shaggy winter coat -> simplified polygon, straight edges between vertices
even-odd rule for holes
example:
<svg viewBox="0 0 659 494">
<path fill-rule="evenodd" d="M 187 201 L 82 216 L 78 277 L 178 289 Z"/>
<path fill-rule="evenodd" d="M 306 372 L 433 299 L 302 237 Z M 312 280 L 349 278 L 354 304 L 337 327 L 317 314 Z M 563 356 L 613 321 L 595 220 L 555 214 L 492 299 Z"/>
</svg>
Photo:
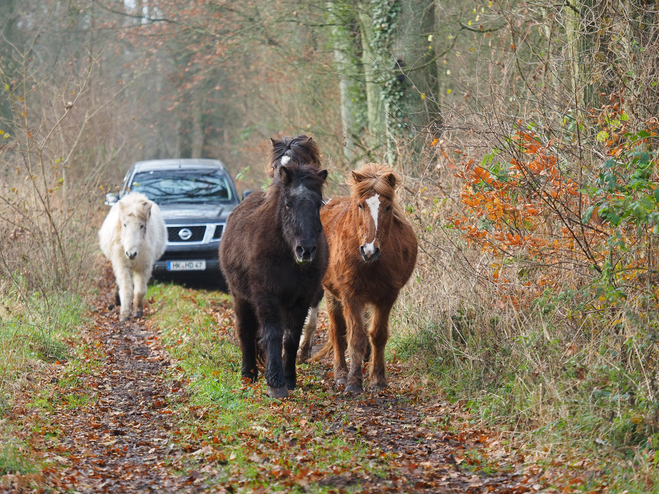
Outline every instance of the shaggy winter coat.
<svg viewBox="0 0 659 494">
<path fill-rule="evenodd" d="M 334 351 L 334 376 L 337 384 L 346 384 L 346 393 L 359 393 L 363 391 L 362 362 L 370 352 L 370 375 L 371 386 L 377 389 L 386 387 L 384 352 L 389 333 L 389 315 L 399 293 L 410 277 L 416 264 L 418 243 L 413 230 L 395 198 L 395 188 L 400 181 L 392 168 L 378 164 L 367 164 L 358 171 L 354 171 L 350 180 L 351 196 L 331 199 L 321 210 L 321 220 L 326 233 L 330 252 L 330 262 L 323 281 L 330 323 L 329 337 Z M 314 301 L 305 327 L 300 350 L 300 360 L 304 361 L 309 355 L 312 335 L 316 325 L 318 301 Z M 372 317 L 367 322 L 364 317 L 367 306 Z M 345 357 L 346 349 L 350 357 L 350 369 L 348 369 Z"/>
<path fill-rule="evenodd" d="M 167 229 L 158 206 L 141 193 L 130 193 L 112 206 L 99 232 L 100 248 L 107 259 L 111 261 L 118 289 L 118 296 L 121 307 L 120 314 L 120 321 L 125 321 L 129 318 L 132 298 L 135 317 L 141 317 L 143 313 L 143 303 L 148 281 L 151 276 L 154 264 L 164 253 L 167 241 Z"/>
<path fill-rule="evenodd" d="M 303 324 L 314 294 L 322 291 L 321 282 L 328 263 L 328 247 L 319 216 L 322 199 L 322 189 L 328 171 L 317 169 L 316 163 L 320 159 L 310 160 L 307 155 L 317 158 L 317 148 L 310 138 L 301 136 L 291 140 L 273 142 L 272 173 L 275 179 L 266 192 L 254 192 L 235 208 L 228 220 L 220 247 L 220 259 L 222 271 L 233 296 L 236 319 L 236 329 L 242 352 L 242 376 L 256 382 L 258 374 L 257 361 L 259 356 L 265 356 L 265 374 L 269 395 L 274 398 L 284 398 L 296 385 L 295 360 Z"/>
</svg>

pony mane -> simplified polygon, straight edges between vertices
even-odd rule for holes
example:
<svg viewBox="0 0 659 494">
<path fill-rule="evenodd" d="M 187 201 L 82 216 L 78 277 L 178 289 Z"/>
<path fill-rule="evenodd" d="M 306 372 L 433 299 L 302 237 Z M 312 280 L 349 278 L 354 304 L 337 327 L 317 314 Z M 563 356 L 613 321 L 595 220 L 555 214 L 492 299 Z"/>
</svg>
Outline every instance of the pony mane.
<svg viewBox="0 0 659 494">
<path fill-rule="evenodd" d="M 401 179 L 400 175 L 395 172 L 394 169 L 386 165 L 375 163 L 364 164 L 356 173 L 361 177 L 360 181 L 356 179 L 354 173 L 346 181 L 350 188 L 352 197 L 356 199 L 377 194 L 385 197 L 392 201 L 395 217 L 404 218 L 403 212 L 395 196 L 395 188 L 400 183 Z M 387 177 L 392 175 L 396 178 L 393 186 Z"/>
<path fill-rule="evenodd" d="M 296 163 L 300 165 L 305 165 L 320 170 L 322 166 L 319 147 L 313 139 L 314 138 L 303 135 L 292 138 L 287 136 L 279 140 L 271 139 L 273 146 L 269 163 L 266 169 L 268 176 L 272 178 L 277 168 L 282 164 Z M 282 163 L 283 158 L 287 163 Z M 289 158 L 287 161 L 285 157 Z"/>
</svg>

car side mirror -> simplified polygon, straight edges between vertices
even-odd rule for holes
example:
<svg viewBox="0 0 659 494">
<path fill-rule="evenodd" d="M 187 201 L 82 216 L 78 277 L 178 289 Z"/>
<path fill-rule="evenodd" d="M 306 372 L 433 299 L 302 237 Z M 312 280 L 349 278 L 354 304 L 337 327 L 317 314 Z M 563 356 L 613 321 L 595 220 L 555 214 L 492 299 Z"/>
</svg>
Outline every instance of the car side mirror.
<svg viewBox="0 0 659 494">
<path fill-rule="evenodd" d="M 245 190 L 242 195 L 242 200 L 246 200 L 244 199 L 253 192 L 252 190 Z"/>
<path fill-rule="evenodd" d="M 112 206 L 113 205 L 119 201 L 119 195 L 114 193 L 107 193 L 105 197 L 105 201 L 104 204 L 108 206 Z"/>
</svg>

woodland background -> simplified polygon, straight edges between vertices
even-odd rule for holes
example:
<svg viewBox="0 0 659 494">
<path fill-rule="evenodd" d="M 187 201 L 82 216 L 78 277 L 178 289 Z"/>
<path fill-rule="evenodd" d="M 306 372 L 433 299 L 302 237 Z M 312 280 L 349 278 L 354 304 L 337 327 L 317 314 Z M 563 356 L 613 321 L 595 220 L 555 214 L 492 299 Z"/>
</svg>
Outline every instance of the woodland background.
<svg viewBox="0 0 659 494">
<path fill-rule="evenodd" d="M 0 8 L 0 412 L 11 403 L 12 387 L 25 369 L 55 358 L 63 349 L 58 337 L 74 309 L 83 305 L 100 267 L 96 238 L 105 192 L 115 190 L 128 166 L 141 158 L 209 157 L 222 159 L 244 190 L 266 186 L 264 170 L 271 136 L 309 134 L 320 144 L 331 179 L 330 193 L 342 193 L 345 172 L 367 161 L 389 162 L 406 178 L 400 197 L 421 241 L 418 269 L 395 312 L 390 354 L 408 360 L 412 371 L 453 400 L 463 400 L 476 416 L 537 444 L 536 454 L 550 457 L 574 447 L 617 461 L 634 481 L 653 483 L 659 454 L 658 300 L 659 194 L 656 169 L 659 92 L 659 6 L 656 1 L 440 0 L 301 1 L 297 0 L 3 0 Z"/>
</svg>

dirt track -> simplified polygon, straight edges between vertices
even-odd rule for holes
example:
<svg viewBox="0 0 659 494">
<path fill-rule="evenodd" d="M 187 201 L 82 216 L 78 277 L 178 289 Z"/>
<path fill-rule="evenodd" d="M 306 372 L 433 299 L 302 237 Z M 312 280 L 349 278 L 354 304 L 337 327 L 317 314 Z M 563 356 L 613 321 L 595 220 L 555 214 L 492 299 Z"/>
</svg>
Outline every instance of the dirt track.
<svg viewBox="0 0 659 494">
<path fill-rule="evenodd" d="M 42 383 L 54 384 L 61 402 L 87 401 L 81 406 L 62 406 L 45 413 L 19 405 L 13 409 L 13 419 L 18 425 L 46 423 L 46 429 L 57 432 L 57 440 L 51 440 L 44 428 L 24 433 L 38 457 L 51 463 L 41 474 L 7 475 L 2 478 L 5 492 L 52 490 L 59 492 L 73 491 L 82 493 L 121 492 L 252 492 L 252 487 L 243 486 L 240 475 L 220 451 L 177 442 L 171 431 L 177 427 L 178 415 L 186 405 L 185 384 L 165 377 L 170 363 L 157 334 L 150 332 L 142 319 L 124 325 L 117 322 L 118 312 L 108 310 L 112 293 L 109 276 L 97 300 L 92 325 L 84 330 L 83 339 L 95 353 L 89 360 L 102 363 L 83 375 L 75 384 L 59 382 L 60 377 L 41 376 Z M 307 492 L 314 484 L 338 492 L 483 492 L 516 493 L 538 490 L 537 477 L 516 475 L 510 467 L 493 468 L 491 461 L 487 476 L 481 471 L 477 457 L 485 458 L 495 450 L 492 435 L 455 419 L 460 416 L 460 408 L 426 397 L 417 389 L 402 389 L 401 365 L 389 365 L 391 388 L 386 392 L 349 399 L 331 387 L 331 379 L 321 380 L 329 399 L 319 405 L 295 410 L 310 417 L 310 422 L 323 422 L 324 438 L 302 430 L 288 444 L 303 447 L 305 442 L 328 440 L 339 434 L 350 443 L 358 442 L 369 449 L 368 457 L 383 465 L 384 476 L 373 477 L 356 470 L 319 470 L 310 465 L 294 474 L 273 469 L 264 475 L 263 484 L 256 492 L 268 492 L 268 478 L 278 479 L 278 487 L 290 492 Z M 198 447 L 205 453 L 197 457 L 207 463 L 206 467 L 186 471 L 185 460 Z M 330 363 L 326 361 L 310 366 L 308 372 L 329 377 Z M 297 404 L 265 401 L 263 406 L 278 408 L 287 413 Z M 232 473 L 221 481 L 217 470 L 228 464 Z M 253 460 L 267 467 L 274 451 Z M 281 482 L 282 474 L 291 476 L 287 481 Z M 506 464 L 515 464 L 503 454 Z M 302 386 L 302 393 L 314 392 Z"/>
</svg>

